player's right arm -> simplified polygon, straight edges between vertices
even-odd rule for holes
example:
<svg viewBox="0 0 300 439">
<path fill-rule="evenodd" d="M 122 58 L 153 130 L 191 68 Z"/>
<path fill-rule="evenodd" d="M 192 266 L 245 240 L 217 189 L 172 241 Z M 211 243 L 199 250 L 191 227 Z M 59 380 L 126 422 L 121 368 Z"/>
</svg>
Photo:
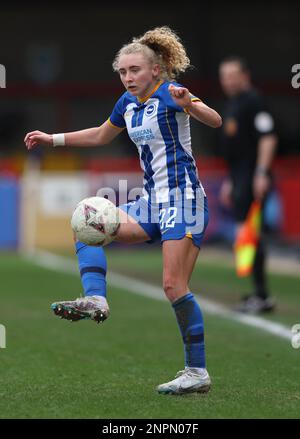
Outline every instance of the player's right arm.
<svg viewBox="0 0 300 439">
<path fill-rule="evenodd" d="M 120 128 L 107 120 L 101 126 L 72 132 L 64 133 L 64 145 L 72 147 L 91 147 L 109 144 L 124 128 Z M 49 134 L 39 131 L 33 131 L 26 134 L 24 141 L 28 150 L 30 150 L 39 145 L 48 146 L 54 146 L 53 139 L 54 134 Z"/>
</svg>

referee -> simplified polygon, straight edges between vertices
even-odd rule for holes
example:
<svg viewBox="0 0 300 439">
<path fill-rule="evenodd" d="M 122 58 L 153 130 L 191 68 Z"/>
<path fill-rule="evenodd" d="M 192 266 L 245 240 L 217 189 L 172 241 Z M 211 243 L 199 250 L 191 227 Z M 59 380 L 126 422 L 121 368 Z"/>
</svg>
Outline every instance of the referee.
<svg viewBox="0 0 300 439">
<path fill-rule="evenodd" d="M 261 94 L 252 86 L 249 69 L 245 60 L 238 57 L 227 57 L 221 62 L 219 68 L 219 75 L 221 86 L 228 99 L 223 114 L 223 124 L 221 132 L 221 139 L 222 153 L 229 167 L 229 176 L 223 183 L 220 193 L 220 201 L 225 207 L 232 208 L 238 229 L 246 218 L 250 205 L 254 199 L 264 202 L 270 190 L 271 184 L 271 165 L 277 145 L 277 137 L 274 130 L 274 121 Z M 235 308 L 239 311 L 249 313 L 260 313 L 274 310 L 274 302 L 269 293 L 266 281 L 265 266 L 265 250 L 262 236 L 257 248 L 253 271 L 253 278 L 254 288 L 252 294 L 241 298 L 241 303 Z"/>
</svg>

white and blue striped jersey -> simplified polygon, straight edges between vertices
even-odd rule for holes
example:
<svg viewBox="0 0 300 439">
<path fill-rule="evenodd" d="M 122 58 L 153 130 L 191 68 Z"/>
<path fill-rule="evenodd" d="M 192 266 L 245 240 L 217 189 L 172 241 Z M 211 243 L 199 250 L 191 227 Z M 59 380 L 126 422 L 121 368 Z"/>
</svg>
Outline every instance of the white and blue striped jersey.
<svg viewBox="0 0 300 439">
<path fill-rule="evenodd" d="M 181 86 L 177 82 L 161 81 L 150 95 L 141 100 L 127 92 L 122 95 L 117 102 L 109 119 L 111 124 L 120 128 L 127 128 L 128 134 L 137 147 L 139 154 L 141 167 L 144 172 L 144 183 L 143 194 L 146 198 L 150 197 L 158 203 L 167 202 L 171 191 L 180 189 L 187 199 L 194 198 L 196 189 L 201 188 L 205 194 L 198 176 L 196 164 L 192 154 L 189 115 L 179 106 L 173 100 L 168 90 L 170 84 Z M 191 95 L 192 101 L 201 100 Z"/>
</svg>

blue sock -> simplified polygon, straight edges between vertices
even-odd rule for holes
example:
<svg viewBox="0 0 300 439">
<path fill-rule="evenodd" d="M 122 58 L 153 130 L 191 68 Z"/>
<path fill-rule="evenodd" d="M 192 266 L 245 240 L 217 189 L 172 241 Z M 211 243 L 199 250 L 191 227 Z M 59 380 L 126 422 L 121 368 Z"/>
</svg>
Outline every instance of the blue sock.
<svg viewBox="0 0 300 439">
<path fill-rule="evenodd" d="M 196 368 L 206 368 L 205 354 L 204 333 L 204 324 L 201 310 L 192 293 L 188 293 L 171 304 L 173 306 L 184 344 L 185 356 L 185 366 Z"/>
<path fill-rule="evenodd" d="M 78 241 L 75 244 L 81 278 L 82 285 L 84 290 L 84 295 L 87 296 L 98 295 L 106 297 L 106 272 L 107 268 L 106 257 L 103 248 L 99 247 L 89 246 Z"/>
</svg>

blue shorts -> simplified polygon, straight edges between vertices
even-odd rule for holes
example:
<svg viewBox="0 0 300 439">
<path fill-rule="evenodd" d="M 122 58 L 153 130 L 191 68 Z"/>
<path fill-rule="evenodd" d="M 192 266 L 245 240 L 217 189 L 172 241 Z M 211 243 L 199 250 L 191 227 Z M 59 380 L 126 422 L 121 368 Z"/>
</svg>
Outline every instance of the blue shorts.
<svg viewBox="0 0 300 439">
<path fill-rule="evenodd" d="M 194 244 L 200 248 L 209 219 L 207 198 L 203 195 L 197 194 L 195 198 L 191 199 L 176 200 L 172 200 L 162 203 L 152 203 L 144 197 L 141 197 L 137 200 L 119 206 L 120 209 L 127 213 L 130 217 L 134 218 L 150 237 L 149 243 L 152 243 L 159 239 L 163 242 L 167 240 L 180 240 L 186 236 L 192 239 Z"/>
</svg>

